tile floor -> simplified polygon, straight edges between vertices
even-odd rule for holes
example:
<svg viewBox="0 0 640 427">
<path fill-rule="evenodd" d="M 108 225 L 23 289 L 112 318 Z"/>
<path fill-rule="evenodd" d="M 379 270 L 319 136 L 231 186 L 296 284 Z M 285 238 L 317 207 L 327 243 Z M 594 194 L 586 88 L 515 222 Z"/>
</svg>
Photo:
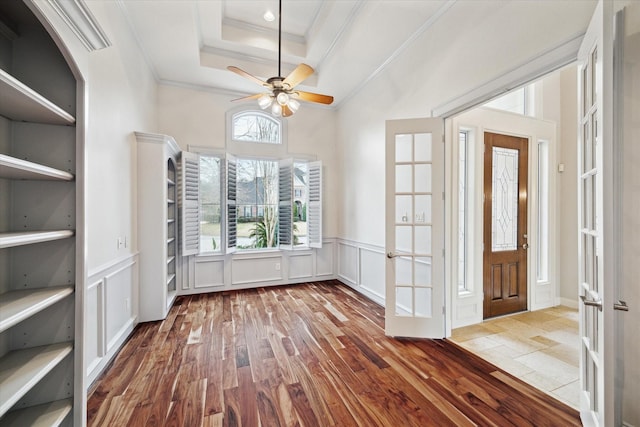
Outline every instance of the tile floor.
<svg viewBox="0 0 640 427">
<path fill-rule="evenodd" d="M 528 312 L 487 320 L 483 323 L 453 330 L 451 339 L 455 342 L 513 375 L 542 390 L 559 400 L 575 408 L 579 408 L 579 337 L 578 310 L 559 306 L 534 312 Z"/>
</svg>

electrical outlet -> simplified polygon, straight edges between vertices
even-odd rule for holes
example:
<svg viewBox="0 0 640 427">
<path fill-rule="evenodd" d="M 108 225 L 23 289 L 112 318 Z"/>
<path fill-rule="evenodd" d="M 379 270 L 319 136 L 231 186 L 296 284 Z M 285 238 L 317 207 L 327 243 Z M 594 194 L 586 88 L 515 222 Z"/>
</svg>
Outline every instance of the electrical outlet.
<svg viewBox="0 0 640 427">
<path fill-rule="evenodd" d="M 117 240 L 117 249 L 121 249 L 125 247 L 125 239 L 122 237 L 118 237 Z"/>
<path fill-rule="evenodd" d="M 275 269 L 276 271 L 280 271 L 281 267 L 281 264 L 279 263 L 275 263 Z"/>
</svg>

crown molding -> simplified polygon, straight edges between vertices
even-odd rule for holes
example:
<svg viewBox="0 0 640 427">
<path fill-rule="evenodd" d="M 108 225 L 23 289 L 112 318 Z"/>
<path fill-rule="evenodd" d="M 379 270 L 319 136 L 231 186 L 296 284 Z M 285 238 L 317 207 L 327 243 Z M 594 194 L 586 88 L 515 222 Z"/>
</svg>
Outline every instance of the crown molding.
<svg viewBox="0 0 640 427">
<path fill-rule="evenodd" d="M 449 117 L 484 103 L 505 93 L 529 83 L 576 61 L 578 52 L 585 33 L 580 33 L 558 45 L 535 56 L 507 71 L 467 92 L 460 95 L 438 106 L 432 110 L 432 117 Z"/>
<path fill-rule="evenodd" d="M 84 0 L 46 0 L 79 39 L 89 52 L 102 49 L 111 46 L 111 43 L 107 36 L 91 13 Z"/>
</svg>

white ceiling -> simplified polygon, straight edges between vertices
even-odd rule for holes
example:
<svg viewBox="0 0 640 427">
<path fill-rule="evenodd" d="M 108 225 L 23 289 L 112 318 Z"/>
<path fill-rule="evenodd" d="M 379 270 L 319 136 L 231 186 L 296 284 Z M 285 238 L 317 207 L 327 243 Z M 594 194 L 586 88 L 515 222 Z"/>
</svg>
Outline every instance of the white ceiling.
<svg viewBox="0 0 640 427">
<path fill-rule="evenodd" d="M 227 70 L 227 65 L 234 65 L 264 80 L 277 75 L 278 47 L 278 0 L 172 0 L 154 1 L 122 0 L 124 11 L 152 69 L 159 81 L 212 89 L 240 96 L 261 92 L 261 87 Z M 392 60 L 415 37 L 424 31 L 453 5 L 456 1 L 432 0 L 282 0 L 282 75 L 286 76 L 298 63 L 305 62 L 317 71 L 299 86 L 303 90 L 335 96 L 334 107 L 354 94 Z M 266 22 L 262 17 L 269 8 L 276 16 L 275 22 Z"/>
</svg>

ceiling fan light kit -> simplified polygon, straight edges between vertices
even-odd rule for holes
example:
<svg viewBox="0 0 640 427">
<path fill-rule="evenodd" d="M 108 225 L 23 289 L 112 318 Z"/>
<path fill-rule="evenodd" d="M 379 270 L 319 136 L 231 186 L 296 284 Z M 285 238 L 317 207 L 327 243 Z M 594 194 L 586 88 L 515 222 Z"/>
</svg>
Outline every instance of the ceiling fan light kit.
<svg viewBox="0 0 640 427">
<path fill-rule="evenodd" d="M 294 89 L 301 82 L 314 73 L 313 68 L 306 64 L 301 63 L 285 78 L 281 76 L 281 43 L 282 35 L 281 22 L 282 0 L 280 0 L 278 18 L 279 22 L 278 27 L 278 76 L 269 78 L 266 82 L 234 66 L 228 66 L 227 69 L 264 87 L 269 88 L 270 92 L 252 95 L 233 100 L 236 101 L 253 99 L 257 99 L 259 107 L 264 110 L 270 107 L 272 115 L 279 117 L 288 117 L 292 115 L 299 109 L 300 105 L 299 99 L 305 101 L 319 103 L 328 105 L 333 102 L 333 97 Z"/>
</svg>

